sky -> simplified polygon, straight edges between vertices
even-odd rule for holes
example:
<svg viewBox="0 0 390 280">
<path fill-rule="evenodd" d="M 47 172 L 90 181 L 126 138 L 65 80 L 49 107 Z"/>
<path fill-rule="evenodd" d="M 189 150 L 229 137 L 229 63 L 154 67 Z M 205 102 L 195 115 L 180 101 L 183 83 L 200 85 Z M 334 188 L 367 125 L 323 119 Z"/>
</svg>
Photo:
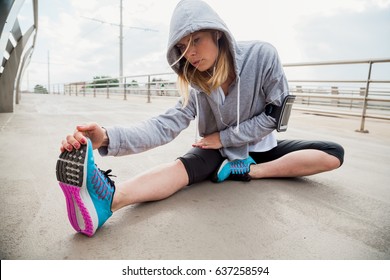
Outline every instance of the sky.
<svg viewBox="0 0 390 280">
<path fill-rule="evenodd" d="M 275 46 L 283 63 L 308 62 L 344 60 L 357 60 L 381 58 L 390 58 L 390 0 L 262 0 L 243 0 L 237 1 L 215 0 L 205 0 L 223 19 L 237 40 L 257 40 L 266 41 Z M 119 28 L 120 0 L 39 0 L 39 21 L 36 46 L 29 66 L 24 76 L 22 89 L 28 88 L 32 89 L 36 84 L 47 86 L 49 78 L 51 86 L 62 83 L 90 81 L 96 76 L 119 76 Z M 170 18 L 175 7 L 179 0 L 123 0 L 123 33 L 124 37 L 123 50 L 123 67 L 125 76 L 172 72 L 166 60 L 166 50 Z M 26 0 L 19 17 L 22 26 L 31 22 L 31 0 Z"/>
</svg>

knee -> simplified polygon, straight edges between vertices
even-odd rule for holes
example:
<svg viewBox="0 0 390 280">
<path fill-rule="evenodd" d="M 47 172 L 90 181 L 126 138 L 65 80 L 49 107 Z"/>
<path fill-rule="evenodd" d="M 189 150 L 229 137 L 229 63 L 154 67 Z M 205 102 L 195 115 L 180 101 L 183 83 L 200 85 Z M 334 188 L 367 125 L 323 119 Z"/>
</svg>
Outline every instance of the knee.
<svg viewBox="0 0 390 280">
<path fill-rule="evenodd" d="M 333 150 L 331 154 L 334 158 L 336 158 L 334 165 L 337 166 L 334 168 L 338 168 L 339 167 L 343 164 L 344 160 L 344 153 L 345 153 L 344 149 L 340 144 L 334 143 L 333 144 Z"/>
<path fill-rule="evenodd" d="M 327 163 L 327 167 L 331 170 L 339 168 L 343 163 L 344 159 L 344 148 L 340 145 L 336 143 L 332 143 L 332 145 L 331 149 L 329 149 L 327 153 L 327 157 L 326 161 Z"/>
<path fill-rule="evenodd" d="M 327 154 L 325 162 L 325 167 L 327 170 L 328 171 L 333 170 L 339 168 L 342 164 L 341 160 L 337 157 L 333 155 L 329 154 Z"/>
</svg>

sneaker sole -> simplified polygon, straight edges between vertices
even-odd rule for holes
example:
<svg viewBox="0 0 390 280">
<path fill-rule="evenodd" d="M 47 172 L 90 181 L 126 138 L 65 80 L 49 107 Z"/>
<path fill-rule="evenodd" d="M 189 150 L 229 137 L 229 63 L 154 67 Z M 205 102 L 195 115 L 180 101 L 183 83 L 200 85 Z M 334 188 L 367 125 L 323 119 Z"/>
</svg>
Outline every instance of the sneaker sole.
<svg viewBox="0 0 390 280">
<path fill-rule="evenodd" d="M 60 154 L 59 158 L 56 165 L 56 173 L 59 184 L 65 196 L 69 221 L 75 230 L 88 236 L 92 236 L 96 230 L 98 222 L 97 214 L 94 207 L 92 200 L 87 189 L 86 181 L 87 167 L 86 161 L 88 154 L 87 145 L 82 145 L 79 150 L 73 150 L 70 152 L 66 151 Z"/>
</svg>

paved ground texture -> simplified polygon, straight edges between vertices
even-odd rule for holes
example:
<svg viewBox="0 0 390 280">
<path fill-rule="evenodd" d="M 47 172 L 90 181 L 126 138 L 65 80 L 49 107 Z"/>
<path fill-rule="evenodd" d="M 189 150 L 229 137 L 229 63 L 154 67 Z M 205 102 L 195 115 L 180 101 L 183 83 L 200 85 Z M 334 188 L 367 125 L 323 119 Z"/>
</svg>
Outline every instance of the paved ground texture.
<svg viewBox="0 0 390 280">
<path fill-rule="evenodd" d="M 247 183 L 230 181 L 219 184 L 204 182 L 187 188 L 163 201 L 133 205 L 118 212 L 91 238 L 75 233 L 68 222 L 64 197 L 55 177 L 55 166 L 59 151 L 60 140 L 74 129 L 76 124 L 95 121 L 102 125 L 131 124 L 163 112 L 176 102 L 176 98 L 153 98 L 151 103 L 147 103 L 145 97 L 131 97 L 126 101 L 116 98 L 51 95 L 22 95 L 21 104 L 16 106 L 16 113 L 0 115 L 0 259 L 185 259 L 372 259 L 390 259 L 390 122 L 369 120 L 365 126 L 371 133 L 365 134 L 353 131 L 361 125 L 357 118 L 330 117 L 293 112 L 289 129 L 286 133 L 278 134 L 279 138 L 320 139 L 336 141 L 345 146 L 346 156 L 344 165 L 338 170 L 303 178 L 258 180 Z M 101 169 L 112 168 L 118 182 L 161 163 L 173 160 L 188 150 L 194 138 L 194 127 L 192 125 L 170 144 L 136 155 L 116 158 L 110 157 L 103 158 L 96 154 L 96 161 Z"/>
</svg>

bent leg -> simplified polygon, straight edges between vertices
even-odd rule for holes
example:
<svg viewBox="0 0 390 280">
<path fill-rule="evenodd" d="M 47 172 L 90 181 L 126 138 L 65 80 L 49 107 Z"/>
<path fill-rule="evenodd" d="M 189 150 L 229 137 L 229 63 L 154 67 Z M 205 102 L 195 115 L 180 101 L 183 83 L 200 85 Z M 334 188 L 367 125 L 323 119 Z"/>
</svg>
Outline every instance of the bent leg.
<svg viewBox="0 0 390 280">
<path fill-rule="evenodd" d="M 289 153 L 282 157 L 272 161 L 258 164 L 251 166 L 251 170 L 249 174 L 253 179 L 277 177 L 295 177 L 306 176 L 332 170 L 338 168 L 340 165 L 340 161 L 336 157 L 319 150 L 310 150 L 309 149 Z"/>
<path fill-rule="evenodd" d="M 343 163 L 344 149 L 338 144 L 332 142 L 318 141 L 310 141 L 284 140 L 278 142 L 278 146 L 270 151 L 262 153 L 251 153 L 251 155 L 258 164 L 251 166 L 250 176 L 254 179 L 276 177 L 295 177 L 306 176 L 332 170 L 338 168 Z"/>
</svg>

